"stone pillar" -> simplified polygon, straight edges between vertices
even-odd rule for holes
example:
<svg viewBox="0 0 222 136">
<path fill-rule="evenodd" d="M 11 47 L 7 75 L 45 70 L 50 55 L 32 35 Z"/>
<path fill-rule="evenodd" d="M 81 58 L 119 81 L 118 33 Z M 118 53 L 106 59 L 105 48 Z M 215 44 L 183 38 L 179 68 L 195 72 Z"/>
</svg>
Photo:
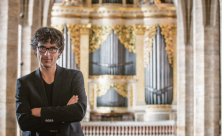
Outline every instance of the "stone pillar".
<svg viewBox="0 0 222 136">
<path fill-rule="evenodd" d="M 191 9 L 185 6 L 190 4 L 186 4 L 184 3 L 188 1 L 178 1 L 177 12 L 177 65 L 177 135 L 180 136 L 193 136 L 193 58 L 192 41 L 188 40 L 187 41 L 187 37 L 193 37 L 189 35 L 192 31 L 190 25 L 187 24 L 188 20 L 192 17 L 188 14 Z M 189 33 L 186 31 L 190 30 L 191 32 Z M 188 11 L 187 13 L 184 11 Z"/>
<path fill-rule="evenodd" d="M 222 39 L 222 0 L 220 0 L 219 4 L 220 2 L 220 12 L 219 10 L 220 16 L 220 39 Z M 222 54 L 221 56 L 222 52 L 222 42 L 220 42 L 220 77 L 222 77 Z M 221 115 L 220 113 L 220 118 L 221 118 L 220 122 L 222 122 L 222 117 L 221 119 L 222 115 L 222 111 L 220 111 Z M 220 108 L 222 104 L 222 93 L 221 94 L 220 99 L 221 97 Z M 222 131 L 222 126 L 221 124 L 220 131 L 221 133 Z M 220 91 L 221 92 L 222 92 L 222 88 L 221 86 Z M 222 79 L 220 83 L 222 85 Z M 221 108 L 219 109 L 222 110 Z"/>
<path fill-rule="evenodd" d="M 80 70 L 82 73 L 84 78 L 85 88 L 86 95 L 88 96 L 88 89 L 89 91 L 88 85 L 89 69 L 89 25 L 87 28 L 87 25 L 82 25 L 81 29 L 80 30 Z"/>
<path fill-rule="evenodd" d="M 173 100 L 172 105 L 177 105 L 177 35 L 176 31 L 178 29 L 173 30 Z"/>
<path fill-rule="evenodd" d="M 25 10 L 24 17 L 23 29 L 22 49 L 21 56 L 21 60 L 23 63 L 22 67 L 21 68 L 21 76 L 22 76 L 26 75 L 35 70 L 39 67 L 39 64 L 34 52 L 31 47 L 31 39 L 35 31 L 41 27 L 42 25 L 41 19 L 38 19 L 42 17 L 42 6 L 46 3 L 42 4 L 42 0 L 30 0 L 27 6 L 26 4 L 24 7 L 28 7 L 28 10 Z M 44 20 L 46 19 L 42 19 Z M 47 21 L 43 21 L 45 22 Z"/>
<path fill-rule="evenodd" d="M 217 2 L 207 3 L 207 1 L 194 1 L 193 9 L 193 13 L 194 17 L 193 18 L 193 30 L 194 58 L 194 135 L 201 136 L 219 136 L 219 123 L 218 125 L 219 117 L 219 89 L 220 85 L 219 72 L 219 15 L 218 4 Z"/>
<path fill-rule="evenodd" d="M 144 56 L 144 41 L 145 27 L 142 25 L 135 25 L 134 28 L 135 28 L 136 40 L 136 69 L 137 85 L 137 94 L 136 105 L 145 105 L 145 79 Z"/>
<path fill-rule="evenodd" d="M 0 13 L 1 17 L 0 24 L 0 29 L 1 33 L 0 40 L 0 48 L 1 46 L 0 55 L 0 61 L 1 65 L 0 66 L 0 94 L 1 98 L 0 103 L 0 114 L 1 112 L 0 121 L 0 135 L 3 136 L 15 136 L 16 134 L 16 126 L 15 105 L 15 97 L 14 99 L 15 93 L 17 74 L 17 62 L 18 40 L 18 30 L 19 14 L 20 10 L 19 6 L 20 2 L 19 0 L 2 0 L 0 3 Z"/>
</svg>

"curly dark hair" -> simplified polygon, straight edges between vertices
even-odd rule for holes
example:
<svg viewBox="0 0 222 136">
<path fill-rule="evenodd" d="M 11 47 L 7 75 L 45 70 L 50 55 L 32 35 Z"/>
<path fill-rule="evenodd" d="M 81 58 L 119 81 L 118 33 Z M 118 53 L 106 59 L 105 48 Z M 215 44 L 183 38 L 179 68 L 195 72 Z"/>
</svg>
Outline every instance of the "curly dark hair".
<svg viewBox="0 0 222 136">
<path fill-rule="evenodd" d="M 32 49 L 36 49 L 37 45 L 38 47 L 38 42 L 43 43 L 43 44 L 47 43 L 49 39 L 51 39 L 50 43 L 52 44 L 56 43 L 58 48 L 59 48 L 60 52 L 62 53 L 64 49 L 64 39 L 65 41 L 63 34 L 58 30 L 54 28 L 50 27 L 41 27 L 43 28 L 39 28 L 34 34 L 31 40 Z"/>
</svg>

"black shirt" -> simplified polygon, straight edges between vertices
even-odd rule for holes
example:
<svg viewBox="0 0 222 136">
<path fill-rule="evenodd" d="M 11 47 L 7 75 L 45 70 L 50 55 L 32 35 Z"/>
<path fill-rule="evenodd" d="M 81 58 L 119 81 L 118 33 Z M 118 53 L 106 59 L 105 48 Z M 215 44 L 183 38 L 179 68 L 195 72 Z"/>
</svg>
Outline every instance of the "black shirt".
<svg viewBox="0 0 222 136">
<path fill-rule="evenodd" d="M 43 78 L 44 84 L 44 85 L 46 93 L 49 106 L 52 106 L 52 98 L 53 86 L 54 82 L 50 84 L 47 84 L 44 80 Z"/>
<path fill-rule="evenodd" d="M 50 84 L 47 84 L 44 80 L 43 78 L 44 84 L 44 86 L 47 97 L 48 102 L 49 106 L 52 106 L 52 98 L 53 86 L 54 82 Z M 56 136 L 56 134 L 54 133 L 40 133 L 40 136 Z"/>
</svg>

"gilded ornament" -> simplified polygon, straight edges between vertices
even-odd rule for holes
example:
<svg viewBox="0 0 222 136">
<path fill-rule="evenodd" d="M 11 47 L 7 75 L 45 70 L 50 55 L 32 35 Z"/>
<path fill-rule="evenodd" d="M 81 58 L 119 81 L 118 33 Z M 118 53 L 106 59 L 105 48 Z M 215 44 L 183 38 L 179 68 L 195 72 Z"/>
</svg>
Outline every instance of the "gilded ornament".
<svg viewBox="0 0 222 136">
<path fill-rule="evenodd" d="M 167 51 L 169 62 L 171 65 L 172 67 L 173 65 L 173 33 L 175 33 L 176 29 L 176 25 L 174 24 L 160 24 L 161 29 L 161 33 L 164 37 L 166 46 L 165 49 Z"/>
<path fill-rule="evenodd" d="M 150 109 L 172 109 L 172 105 L 147 105 L 147 108 Z"/>
<path fill-rule="evenodd" d="M 153 36 L 157 34 L 157 26 L 159 25 L 147 25 L 146 28 L 145 37 L 144 42 L 145 40 L 144 49 L 144 67 L 147 67 L 149 63 L 150 57 L 150 53 L 153 49 Z"/>
<path fill-rule="evenodd" d="M 114 24 L 113 29 L 115 33 L 118 37 L 118 38 L 122 44 L 123 44 L 125 48 L 129 50 L 129 52 L 133 52 L 134 53 L 136 52 L 135 43 L 135 37 L 134 30 L 133 26 L 121 25 L 115 25 Z"/>
<path fill-rule="evenodd" d="M 146 29 L 145 25 L 133 25 L 134 29 L 136 35 L 144 35 L 146 30 Z"/>
<path fill-rule="evenodd" d="M 155 4 L 161 4 L 161 0 L 154 0 Z"/>
<path fill-rule="evenodd" d="M 105 83 L 101 84 L 98 84 L 97 87 L 98 91 L 97 89 L 97 97 L 100 97 L 106 94 L 108 90 L 112 87 L 116 90 L 118 94 L 124 97 L 127 97 L 128 96 L 127 91 L 128 93 L 127 88 L 127 84 L 125 83 Z"/>
<path fill-rule="evenodd" d="M 91 97 L 90 98 L 90 106 L 92 110 L 94 106 L 94 94 L 95 86 L 93 85 L 91 85 L 90 88 L 91 95 L 90 93 Z"/>
<path fill-rule="evenodd" d="M 127 80 L 128 78 L 128 80 L 131 79 L 136 79 L 136 76 L 127 76 L 123 75 L 125 76 L 121 75 L 100 75 L 96 76 L 89 76 L 89 79 L 123 79 Z"/>
<path fill-rule="evenodd" d="M 51 24 L 51 27 L 55 28 L 61 32 L 63 33 L 63 31 L 65 24 Z"/>
<path fill-rule="evenodd" d="M 75 54 L 76 62 L 77 65 L 80 66 L 80 26 L 75 24 L 67 24 L 68 32 L 69 36 L 70 35 L 73 46 L 73 50 Z"/>
<path fill-rule="evenodd" d="M 135 37 L 134 33 L 133 28 L 132 26 L 120 25 L 110 25 L 106 26 L 100 25 L 93 25 L 91 30 L 90 33 L 90 46 L 89 48 L 90 52 L 93 52 L 100 48 L 100 46 L 107 38 L 110 35 L 112 28 L 120 41 L 124 46 L 127 49 L 131 52 L 135 53 L 136 52 L 135 45 Z"/>
<path fill-rule="evenodd" d="M 90 30 L 87 30 L 92 26 L 89 24 L 67 24 L 68 32 L 69 36 L 70 35 L 73 46 L 73 50 L 75 54 L 76 59 L 76 63 L 79 67 L 80 65 L 80 35 L 83 34 L 89 34 L 86 32 Z"/>
<path fill-rule="evenodd" d="M 115 110 L 119 112 L 120 111 L 126 111 L 127 109 L 127 107 L 99 107 L 95 108 L 100 112 L 98 113 L 110 113 L 110 111 L 115 111 Z"/>
<path fill-rule="evenodd" d="M 105 41 L 110 34 L 111 32 L 111 26 L 94 25 L 93 25 L 91 28 L 89 38 L 90 39 L 89 52 L 91 53 L 99 49 L 101 44 Z"/>
<path fill-rule="evenodd" d="M 134 104 L 133 97 L 133 86 L 130 86 L 130 106 L 133 107 L 133 102 Z"/>
</svg>

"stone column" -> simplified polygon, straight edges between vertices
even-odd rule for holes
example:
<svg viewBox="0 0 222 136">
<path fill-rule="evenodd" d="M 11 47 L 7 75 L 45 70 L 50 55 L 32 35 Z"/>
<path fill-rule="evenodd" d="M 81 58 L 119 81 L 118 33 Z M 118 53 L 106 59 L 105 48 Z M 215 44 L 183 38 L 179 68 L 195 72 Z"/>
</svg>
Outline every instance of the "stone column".
<svg viewBox="0 0 222 136">
<path fill-rule="evenodd" d="M 220 39 L 222 39 L 222 26 L 221 28 L 222 24 L 222 0 L 220 0 L 219 5 L 220 3 L 220 12 L 219 10 L 220 16 Z M 222 77 L 222 54 L 221 56 L 222 52 L 222 42 L 220 42 L 220 77 Z M 220 114 L 221 112 L 220 117 L 222 117 L 222 113 L 222 109 L 219 110 L 221 110 L 220 112 Z M 222 131 L 222 126 L 221 124 L 220 131 L 221 133 Z M 221 107 L 222 103 L 222 99 L 221 99 L 220 106 Z M 221 92 L 222 92 L 222 88 L 221 86 L 220 91 Z M 220 98 L 222 98 L 222 93 L 221 94 Z M 222 79 L 220 83 L 222 85 Z M 222 122 L 222 118 L 221 119 L 220 122 Z"/>
<path fill-rule="evenodd" d="M 194 58 L 194 136 L 218 136 L 219 134 L 219 89 L 220 85 L 219 72 L 219 16 L 218 3 L 213 0 L 210 4 L 205 1 L 194 1 L 193 10 L 193 26 L 194 32 L 193 30 Z"/>
<path fill-rule="evenodd" d="M 41 19 L 38 19 L 42 17 L 42 6 L 47 3 L 43 3 L 42 5 L 42 0 L 30 0 L 27 6 L 26 4 L 25 7 L 28 7 L 24 14 L 23 32 L 22 47 L 21 60 L 23 63 L 22 67 L 21 68 L 21 76 L 22 76 L 26 75 L 35 70 L 39 67 L 39 64 L 34 52 L 31 47 L 31 39 L 35 31 L 41 27 L 42 25 Z M 44 13 L 47 14 L 47 12 Z M 46 19 L 42 19 L 44 20 Z M 45 22 L 47 21 L 43 21 Z"/>
<path fill-rule="evenodd" d="M 87 28 L 87 25 L 82 25 L 80 31 L 80 70 L 82 73 L 84 78 L 85 88 L 86 95 L 88 96 L 88 89 L 89 91 L 88 85 L 89 69 L 89 26 L 90 28 L 89 24 Z"/>
<path fill-rule="evenodd" d="M 19 6 L 20 2 L 19 0 L 2 0 L 0 3 L 0 13 L 1 17 L 0 22 L 0 29 L 1 33 L 0 40 L 0 48 L 1 46 L 0 55 L 0 93 L 1 98 L 0 101 L 0 114 L 1 112 L 0 121 L 0 135 L 3 136 L 15 136 L 16 134 L 16 126 L 15 105 L 15 97 L 14 99 L 16 87 L 17 71 L 17 63 L 18 41 L 18 30 L 19 14 L 20 10 Z"/>
<path fill-rule="evenodd" d="M 142 25 L 135 25 L 134 28 L 135 28 L 136 40 L 136 69 L 137 85 L 137 94 L 136 105 L 145 105 L 145 79 L 144 56 L 144 41 L 145 27 Z"/>
<path fill-rule="evenodd" d="M 173 32 L 173 100 L 172 105 L 177 105 L 177 31 L 176 33 L 177 29 L 174 29 Z"/>
<path fill-rule="evenodd" d="M 193 99 L 193 67 L 193 38 L 192 19 L 192 1 L 178 1 L 177 12 L 177 135 L 180 136 L 193 136 L 194 134 L 194 130 L 193 126 L 194 122 Z"/>
</svg>

